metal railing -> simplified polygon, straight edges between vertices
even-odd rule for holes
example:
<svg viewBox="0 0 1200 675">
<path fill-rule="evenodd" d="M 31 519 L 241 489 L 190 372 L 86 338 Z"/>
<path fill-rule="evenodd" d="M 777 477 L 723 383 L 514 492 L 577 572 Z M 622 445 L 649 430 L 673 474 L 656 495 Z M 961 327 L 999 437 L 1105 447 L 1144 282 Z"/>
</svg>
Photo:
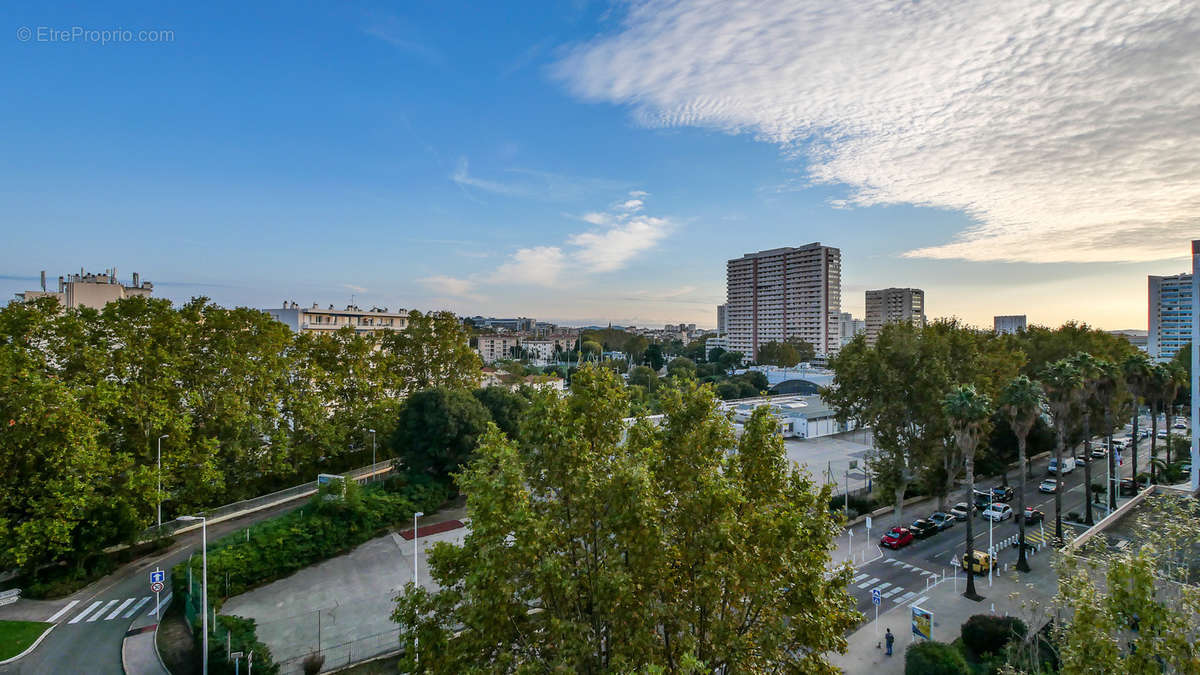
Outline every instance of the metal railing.
<svg viewBox="0 0 1200 675">
<path fill-rule="evenodd" d="M 402 653 L 399 628 L 333 645 L 323 645 L 321 649 L 302 656 L 298 656 L 277 662 L 281 675 L 288 675 L 304 673 L 304 662 L 314 653 L 319 654 L 325 658 L 321 670 L 326 672 L 378 657 Z"/>
<path fill-rule="evenodd" d="M 318 486 L 317 480 L 309 482 L 257 497 L 247 499 L 202 511 L 198 514 L 205 516 L 209 525 L 251 513 L 315 494 Z M 161 530 L 157 525 L 146 528 L 137 539 L 138 543 L 165 536 L 170 536 L 200 528 L 196 521 L 182 521 L 176 519 L 162 523 Z M 342 474 L 362 482 L 369 478 L 384 476 L 393 470 L 395 459 L 389 459 L 348 471 Z"/>
</svg>

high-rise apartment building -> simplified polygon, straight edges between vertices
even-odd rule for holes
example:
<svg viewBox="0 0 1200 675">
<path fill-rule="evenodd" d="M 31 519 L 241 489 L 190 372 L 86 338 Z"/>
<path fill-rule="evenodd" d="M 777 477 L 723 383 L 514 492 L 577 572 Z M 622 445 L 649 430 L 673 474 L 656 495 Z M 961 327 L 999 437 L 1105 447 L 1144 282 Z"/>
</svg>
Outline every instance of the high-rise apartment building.
<svg viewBox="0 0 1200 675">
<path fill-rule="evenodd" d="M 1001 334 L 1014 334 L 1027 330 L 1027 319 L 1026 315 L 998 315 L 994 317 L 994 332 Z"/>
<path fill-rule="evenodd" d="M 1192 311 L 1193 303 L 1192 284 L 1193 274 L 1182 273 L 1171 276 L 1149 276 L 1148 325 L 1147 351 L 1151 357 L 1163 361 L 1171 360 L 1185 344 L 1190 344 L 1192 332 Z"/>
<path fill-rule="evenodd" d="M 854 319 L 850 313 L 841 313 L 839 321 L 840 345 L 845 346 L 857 335 L 866 331 L 866 322 L 861 319 Z"/>
<path fill-rule="evenodd" d="M 717 306 L 717 329 L 718 335 L 724 335 L 728 332 L 727 325 L 727 306 L 723 304 Z"/>
<path fill-rule="evenodd" d="M 726 319 L 729 350 L 741 352 L 753 359 L 759 346 L 767 343 L 799 339 L 811 344 L 818 356 L 826 356 L 839 350 L 840 289 L 840 250 L 817 242 L 800 247 L 786 247 L 752 253 L 727 261 L 727 288 Z"/>
<path fill-rule="evenodd" d="M 912 288 L 888 288 L 884 289 L 866 291 L 866 330 L 868 344 L 874 344 L 884 325 L 888 323 L 904 321 L 920 326 L 925 324 L 924 290 Z"/>
</svg>

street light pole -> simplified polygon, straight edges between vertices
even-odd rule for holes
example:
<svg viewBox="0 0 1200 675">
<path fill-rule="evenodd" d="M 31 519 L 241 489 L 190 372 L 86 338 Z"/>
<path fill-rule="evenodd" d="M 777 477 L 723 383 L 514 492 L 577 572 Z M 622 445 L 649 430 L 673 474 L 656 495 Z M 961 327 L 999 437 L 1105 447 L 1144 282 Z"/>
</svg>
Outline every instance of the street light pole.
<svg viewBox="0 0 1200 675">
<path fill-rule="evenodd" d="M 413 536 L 414 546 L 413 571 L 414 575 L 414 587 L 418 586 L 418 561 L 419 551 L 417 541 L 417 518 L 424 516 L 423 512 L 418 511 L 413 514 L 414 522 Z M 415 664 L 419 667 L 419 634 L 414 635 L 414 652 Z"/>
<path fill-rule="evenodd" d="M 158 536 L 161 536 L 162 516 L 161 510 L 162 492 L 161 440 L 168 437 L 168 435 L 162 435 L 158 437 L 157 466 L 158 479 L 157 502 L 158 500 L 157 509 Z"/>
<path fill-rule="evenodd" d="M 992 515 L 989 515 L 989 550 L 988 554 L 989 572 L 989 587 L 992 587 L 992 571 L 995 561 L 993 558 L 995 554 L 993 542 L 993 528 L 996 516 L 992 507 L 994 504 L 994 492 L 989 491 L 989 507 L 988 512 Z"/>
<path fill-rule="evenodd" d="M 202 675 L 208 675 L 208 618 L 207 595 L 207 569 L 206 516 L 191 516 L 179 516 L 180 521 L 200 521 L 202 526 L 202 564 L 203 568 L 202 575 L 202 632 L 203 636 L 202 645 L 203 652 L 202 659 Z"/>
<path fill-rule="evenodd" d="M 375 429 L 367 429 L 371 435 L 372 439 L 372 482 L 374 482 L 376 476 L 375 472 L 376 456 L 376 435 L 375 437 L 376 432 Z"/>
</svg>

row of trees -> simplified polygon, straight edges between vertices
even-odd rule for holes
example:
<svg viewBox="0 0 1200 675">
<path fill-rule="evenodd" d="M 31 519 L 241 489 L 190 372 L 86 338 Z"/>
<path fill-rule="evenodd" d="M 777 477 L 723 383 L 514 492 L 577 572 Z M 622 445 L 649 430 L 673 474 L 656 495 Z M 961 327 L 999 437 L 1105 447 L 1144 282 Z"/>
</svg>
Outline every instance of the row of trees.
<svg viewBox="0 0 1200 675">
<path fill-rule="evenodd" d="M 356 334 L 351 327 L 326 334 L 297 334 L 261 311 L 243 308 L 225 309 L 199 297 L 177 309 L 164 299 L 130 298 L 97 309 L 64 309 L 50 297 L 33 303 L 12 303 L 0 310 L 0 473 L 7 483 L 0 493 L 0 568 L 32 568 L 61 559 L 80 565 L 94 552 L 131 538 L 153 522 L 158 494 L 158 449 L 161 438 L 164 519 L 313 479 L 317 472 L 336 472 L 371 461 L 371 428 L 383 439 L 395 428 L 400 403 L 409 392 L 436 386 L 477 387 L 480 363 L 453 315 L 412 313 L 406 331 Z"/>
</svg>

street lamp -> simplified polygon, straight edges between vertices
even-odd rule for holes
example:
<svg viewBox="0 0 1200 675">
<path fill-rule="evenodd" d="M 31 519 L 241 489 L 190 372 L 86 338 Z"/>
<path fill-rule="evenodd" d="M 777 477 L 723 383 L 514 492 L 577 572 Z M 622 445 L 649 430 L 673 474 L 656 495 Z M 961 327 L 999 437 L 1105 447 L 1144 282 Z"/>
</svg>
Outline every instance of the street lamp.
<svg viewBox="0 0 1200 675">
<path fill-rule="evenodd" d="M 371 435 L 372 439 L 372 481 L 373 483 L 375 478 L 376 450 L 376 444 L 375 437 L 376 431 L 373 429 L 367 429 Z"/>
<path fill-rule="evenodd" d="M 161 440 L 168 437 L 168 435 L 161 435 L 158 439 L 157 443 L 158 447 L 157 457 L 158 473 L 158 502 L 157 509 L 158 535 L 161 536 L 162 516 L 161 510 L 162 492 L 162 482 L 161 475 L 162 471 L 161 462 Z"/>
<path fill-rule="evenodd" d="M 414 576 L 414 587 L 418 586 L 418 559 L 419 551 L 417 541 L 417 519 L 425 514 L 419 511 L 414 513 L 414 527 L 413 531 L 414 551 L 413 568 Z M 414 653 L 415 663 L 419 668 L 419 634 L 414 636 Z"/>
<path fill-rule="evenodd" d="M 184 515 L 177 518 L 182 521 L 200 521 L 202 526 L 202 563 L 203 567 L 202 574 L 202 626 L 203 640 L 202 644 L 203 654 L 203 662 L 202 675 L 208 675 L 208 619 L 207 596 L 207 556 L 206 533 L 206 516 L 196 516 Z"/>
</svg>

